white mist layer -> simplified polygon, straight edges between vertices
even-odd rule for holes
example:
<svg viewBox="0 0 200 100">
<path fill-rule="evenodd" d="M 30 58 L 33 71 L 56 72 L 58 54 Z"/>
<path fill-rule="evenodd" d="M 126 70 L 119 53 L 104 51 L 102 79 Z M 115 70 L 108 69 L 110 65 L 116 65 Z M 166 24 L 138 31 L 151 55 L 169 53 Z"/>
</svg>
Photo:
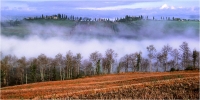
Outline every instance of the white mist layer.
<svg viewBox="0 0 200 100">
<path fill-rule="evenodd" d="M 177 38 L 165 38 L 153 40 L 139 40 L 141 41 L 135 40 L 129 40 L 121 39 L 111 40 L 107 40 L 101 41 L 96 39 L 92 39 L 82 42 L 78 42 L 74 40 L 65 40 L 58 37 L 45 39 L 41 38 L 37 36 L 31 36 L 28 38 L 24 39 L 20 39 L 18 38 L 1 36 L 1 51 L 3 55 L 7 55 L 9 54 L 14 55 L 18 57 L 20 57 L 24 56 L 29 58 L 32 57 L 36 57 L 42 53 L 48 56 L 49 57 L 54 57 L 59 53 L 63 54 L 65 56 L 70 49 L 73 54 L 80 53 L 82 54 L 83 58 L 84 59 L 88 59 L 90 54 L 95 51 L 98 51 L 104 55 L 106 50 L 109 49 L 113 49 L 118 55 L 118 59 L 126 54 L 128 54 L 133 53 L 141 51 L 143 56 L 147 58 L 147 51 L 146 47 L 152 44 L 156 47 L 157 51 L 160 52 L 160 51 L 164 45 L 168 44 L 174 48 L 172 49 L 176 48 L 179 49 L 179 47 L 184 41 L 188 43 L 191 50 L 195 49 L 199 51 L 199 40 L 197 39 Z"/>
</svg>

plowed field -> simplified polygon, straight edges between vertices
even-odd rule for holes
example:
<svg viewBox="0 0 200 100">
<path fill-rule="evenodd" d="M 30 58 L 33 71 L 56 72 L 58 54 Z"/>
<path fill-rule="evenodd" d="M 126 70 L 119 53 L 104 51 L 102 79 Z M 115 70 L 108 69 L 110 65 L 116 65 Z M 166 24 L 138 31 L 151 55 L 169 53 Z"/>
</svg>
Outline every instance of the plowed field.
<svg viewBox="0 0 200 100">
<path fill-rule="evenodd" d="M 143 72 L 129 73 L 114 74 L 89 77 L 72 80 L 58 81 L 44 82 L 36 83 L 21 85 L 7 87 L 1 88 L 1 99 L 48 99 L 59 98 L 64 99 L 68 98 L 77 99 L 115 99 L 119 98 L 130 99 L 145 99 L 149 98 L 156 99 L 199 99 L 199 71 L 179 71 L 177 72 L 157 72 L 147 73 Z"/>
</svg>

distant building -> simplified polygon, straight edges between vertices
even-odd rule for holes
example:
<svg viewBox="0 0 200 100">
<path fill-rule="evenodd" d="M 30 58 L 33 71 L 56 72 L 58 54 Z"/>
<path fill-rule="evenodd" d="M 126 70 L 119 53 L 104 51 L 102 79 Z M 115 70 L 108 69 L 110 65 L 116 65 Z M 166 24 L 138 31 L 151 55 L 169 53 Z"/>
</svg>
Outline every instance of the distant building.
<svg viewBox="0 0 200 100">
<path fill-rule="evenodd" d="M 58 16 L 57 15 L 53 15 L 52 18 L 54 19 L 58 19 Z"/>
</svg>

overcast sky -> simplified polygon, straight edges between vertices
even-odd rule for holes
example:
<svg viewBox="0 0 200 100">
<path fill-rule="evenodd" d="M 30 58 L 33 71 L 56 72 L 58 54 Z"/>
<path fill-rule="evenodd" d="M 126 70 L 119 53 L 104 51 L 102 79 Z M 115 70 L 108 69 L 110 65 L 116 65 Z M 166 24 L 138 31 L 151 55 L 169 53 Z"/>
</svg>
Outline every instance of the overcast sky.
<svg viewBox="0 0 200 100">
<path fill-rule="evenodd" d="M 122 17 L 126 15 L 130 15 L 137 16 L 142 15 L 152 17 L 159 18 L 162 16 L 172 17 L 172 16 L 184 18 L 194 18 L 198 19 L 199 17 L 199 0 L 62 0 L 58 1 L 52 0 L 2 0 L 1 3 L 1 15 L 2 19 L 7 19 L 11 17 L 23 17 L 40 15 L 44 14 L 45 15 L 49 15 L 61 13 L 63 14 L 80 16 L 85 17 L 89 17 L 93 18 L 96 17 L 113 18 L 118 17 Z"/>
</svg>

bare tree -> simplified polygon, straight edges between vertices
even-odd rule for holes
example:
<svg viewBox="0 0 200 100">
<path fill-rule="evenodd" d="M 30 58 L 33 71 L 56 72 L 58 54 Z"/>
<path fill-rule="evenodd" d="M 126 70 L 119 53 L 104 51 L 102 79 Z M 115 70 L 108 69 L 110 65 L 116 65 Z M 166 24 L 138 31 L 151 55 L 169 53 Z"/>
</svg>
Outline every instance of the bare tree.
<svg viewBox="0 0 200 100">
<path fill-rule="evenodd" d="M 127 53 L 125 56 L 120 59 L 120 63 L 121 63 L 125 70 L 125 72 L 128 72 L 128 69 L 130 65 L 130 57 Z"/>
<path fill-rule="evenodd" d="M 141 60 L 141 65 L 142 69 L 141 67 L 142 71 L 148 72 L 147 71 L 149 70 L 147 69 L 149 65 L 149 60 L 145 58 L 144 58 L 142 59 Z"/>
<path fill-rule="evenodd" d="M 175 61 L 173 59 L 169 61 L 168 60 L 168 65 L 170 69 L 174 68 L 175 70 L 176 65 Z"/>
<path fill-rule="evenodd" d="M 38 57 L 38 63 L 40 71 L 40 75 L 41 81 L 45 81 L 44 76 L 45 78 L 45 72 L 46 68 L 45 70 L 47 63 L 47 59 L 46 55 L 42 54 L 41 53 Z"/>
<path fill-rule="evenodd" d="M 28 81 L 29 68 L 31 64 L 31 61 L 30 61 L 25 58 L 25 81 L 27 85 Z"/>
<path fill-rule="evenodd" d="M 180 55 L 179 51 L 176 49 L 175 49 L 171 51 L 170 55 L 171 55 L 174 62 L 174 66 L 177 71 L 179 65 Z"/>
<path fill-rule="evenodd" d="M 58 79 L 56 79 L 57 75 L 56 72 L 57 74 L 57 64 L 58 66 L 56 59 L 52 59 L 51 57 L 50 67 L 49 65 L 50 70 L 48 71 L 50 71 L 49 74 L 49 80 L 53 80 L 54 81 Z M 62 80 L 62 79 L 61 78 L 61 80 Z"/>
<path fill-rule="evenodd" d="M 8 62 L 9 68 L 8 81 L 8 85 L 13 85 L 11 84 L 15 83 L 16 77 L 17 76 L 16 73 L 15 68 L 16 70 L 18 58 L 14 55 L 10 56 L 12 55 L 8 55 Z"/>
<path fill-rule="evenodd" d="M 164 65 L 163 66 L 164 62 L 164 57 L 162 53 L 158 52 L 156 55 L 156 71 L 158 71 L 158 67 L 163 67 Z"/>
<path fill-rule="evenodd" d="M 53 72 L 52 74 L 52 70 L 55 66 L 55 63 L 53 58 L 47 57 L 46 72 L 45 70 L 46 74 L 45 72 L 46 78 L 45 76 L 46 80 L 50 81 L 53 75 L 52 76 Z M 56 72 L 56 69 L 55 70 Z"/>
<path fill-rule="evenodd" d="M 77 55 L 73 57 L 73 66 L 72 64 L 73 68 L 73 72 L 72 70 L 73 76 L 75 78 L 79 77 L 79 73 L 80 71 L 81 61 L 82 57 L 80 53 L 77 53 Z"/>
<path fill-rule="evenodd" d="M 150 66 L 149 67 L 151 73 L 152 69 L 152 59 L 154 58 L 156 50 L 154 46 L 153 45 L 149 45 L 147 48 L 147 49 L 149 53 L 148 55 L 149 59 L 150 64 L 149 62 Z"/>
<path fill-rule="evenodd" d="M 16 62 L 18 62 L 17 71 L 18 77 L 20 80 L 21 84 L 25 83 L 24 82 L 24 77 L 26 80 L 26 85 L 27 83 L 27 76 L 26 63 L 26 59 L 27 58 L 23 57 Z M 26 74 L 26 79 L 25 77 Z"/>
<path fill-rule="evenodd" d="M 180 49 L 179 49 L 182 53 L 181 57 L 182 61 L 182 67 L 185 68 L 189 66 L 190 58 L 190 50 L 188 46 L 188 43 L 187 42 L 183 42 L 180 46 Z"/>
<path fill-rule="evenodd" d="M 88 76 L 92 75 L 94 70 L 92 66 L 92 62 L 91 62 L 88 60 L 84 60 L 82 65 L 84 72 L 85 75 Z"/>
<path fill-rule="evenodd" d="M 28 60 L 32 63 L 30 63 L 30 68 L 29 66 L 30 70 L 30 78 L 32 79 L 31 82 L 37 82 L 37 75 L 38 63 L 38 59 L 36 58 L 31 58 Z"/>
<path fill-rule="evenodd" d="M 113 72 L 112 71 L 113 64 L 115 61 L 116 56 L 117 58 L 117 53 L 113 52 L 115 51 L 111 49 L 107 49 L 109 50 L 106 50 L 105 55 L 107 61 L 108 59 L 108 66 L 109 64 L 108 68 L 108 72 L 109 74 Z"/>
<path fill-rule="evenodd" d="M 104 74 L 108 73 L 109 63 L 109 62 L 108 58 L 102 58 L 102 61 L 103 73 Z"/>
<path fill-rule="evenodd" d="M 130 54 L 129 53 L 129 57 L 132 70 L 132 71 L 136 72 L 134 71 L 139 71 L 139 62 L 138 61 L 140 58 L 139 59 L 137 58 L 140 53 L 136 53 L 138 52 Z M 138 67 L 137 65 L 138 63 Z"/>
<path fill-rule="evenodd" d="M 63 61 L 64 63 L 63 59 L 62 54 L 60 54 L 60 53 L 56 55 L 55 58 L 56 64 L 59 68 L 60 80 L 64 80 L 63 75 L 64 68 L 63 67 Z"/>
<path fill-rule="evenodd" d="M 9 84 L 9 75 L 10 77 L 9 73 L 12 66 L 9 64 L 9 60 L 11 59 L 11 55 L 8 55 L 4 57 L 1 61 L 1 86 L 8 86 Z"/>
<path fill-rule="evenodd" d="M 172 48 L 172 46 L 171 48 L 168 44 L 166 45 L 162 48 L 162 51 L 163 55 L 162 53 L 164 60 L 165 71 L 167 71 L 168 64 L 167 66 L 168 60 L 168 55 L 170 51 L 171 53 Z"/>
<path fill-rule="evenodd" d="M 129 67 L 130 69 L 131 67 L 132 71 L 136 71 L 137 70 L 136 66 L 137 62 L 137 57 L 138 53 L 136 52 L 137 53 L 127 54 L 120 59 L 121 67 L 123 66 L 125 70 L 125 72 L 128 72 Z"/>
<path fill-rule="evenodd" d="M 66 54 L 65 66 L 66 65 L 65 69 L 66 71 L 66 78 L 68 79 L 72 78 L 73 62 L 73 55 L 71 51 L 67 51 L 69 52 Z"/>
<path fill-rule="evenodd" d="M 101 67 L 97 64 L 101 62 L 100 61 L 102 58 L 102 54 L 100 53 L 97 52 L 99 51 L 94 51 L 96 52 L 91 53 L 89 58 L 93 65 L 94 69 L 95 69 L 97 70 L 93 72 L 97 72 L 93 74 L 99 74 L 100 72 L 100 68 L 97 67 Z"/>
</svg>

